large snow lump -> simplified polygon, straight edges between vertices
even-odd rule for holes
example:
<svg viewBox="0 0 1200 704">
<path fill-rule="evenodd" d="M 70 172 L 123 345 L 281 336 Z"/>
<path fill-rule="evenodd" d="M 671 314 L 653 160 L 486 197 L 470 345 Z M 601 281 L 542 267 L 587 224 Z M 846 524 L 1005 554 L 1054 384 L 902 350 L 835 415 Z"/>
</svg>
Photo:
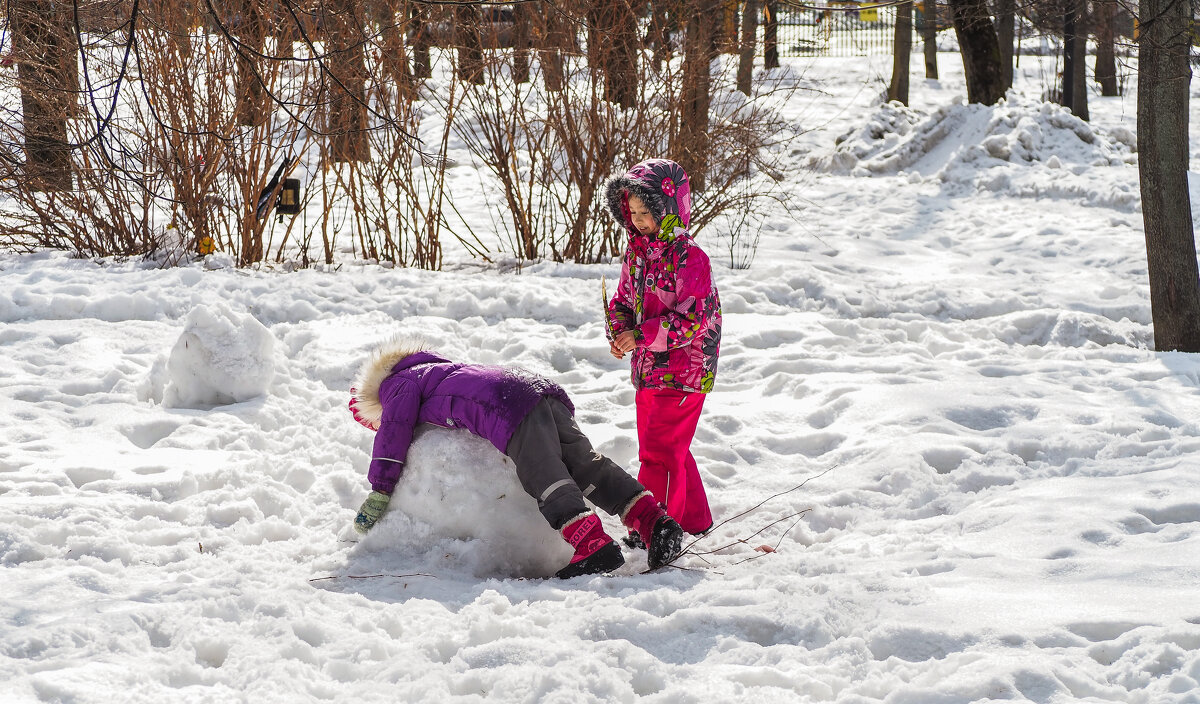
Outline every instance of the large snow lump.
<svg viewBox="0 0 1200 704">
<path fill-rule="evenodd" d="M 390 508 L 376 530 L 390 543 L 398 538 L 403 542 L 411 541 L 417 550 L 428 550 L 432 546 L 424 541 L 432 538 L 437 554 L 442 554 L 448 546 L 439 542 L 447 539 L 463 541 L 452 548 L 459 567 L 478 576 L 549 576 L 569 562 L 573 550 L 539 513 L 537 502 L 522 489 L 513 463 L 486 440 L 463 430 L 452 430 L 423 425 L 419 428 L 408 455 L 405 471 L 394 491 Z M 401 517 L 428 527 L 415 533 L 395 525 Z"/>
<path fill-rule="evenodd" d="M 253 399 L 264 394 L 274 374 L 273 354 L 274 338 L 268 329 L 249 314 L 238 314 L 222 303 L 199 306 L 192 310 L 186 321 L 184 330 L 171 352 L 167 364 L 168 379 L 164 394 L 164 406 L 204 409 Z"/>
</svg>

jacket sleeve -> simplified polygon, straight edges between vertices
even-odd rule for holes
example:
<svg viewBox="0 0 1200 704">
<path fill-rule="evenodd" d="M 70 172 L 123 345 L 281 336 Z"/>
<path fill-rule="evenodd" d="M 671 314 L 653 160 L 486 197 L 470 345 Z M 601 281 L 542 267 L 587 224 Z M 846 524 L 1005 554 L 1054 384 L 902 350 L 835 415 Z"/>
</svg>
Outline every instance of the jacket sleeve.
<svg viewBox="0 0 1200 704">
<path fill-rule="evenodd" d="M 631 273 L 632 269 L 633 253 L 627 249 L 622 260 L 621 272 L 615 292 L 608 304 L 607 310 L 608 322 L 606 327 L 608 336 L 611 340 L 621 333 L 632 330 L 637 331 L 637 305 Z"/>
<path fill-rule="evenodd" d="M 380 401 L 383 407 L 383 414 L 375 439 L 368 475 L 368 480 L 374 490 L 391 494 L 402 474 L 408 451 L 411 444 L 421 404 L 421 394 L 415 382 L 405 380 L 394 385 L 386 397 L 381 395 Z"/>
<path fill-rule="evenodd" d="M 699 247 L 689 246 L 686 256 L 676 267 L 676 301 L 664 315 L 647 319 L 640 325 L 642 345 L 651 351 L 660 352 L 689 345 L 709 327 L 716 310 L 713 304 L 715 300 L 710 261 L 705 253 Z"/>
</svg>

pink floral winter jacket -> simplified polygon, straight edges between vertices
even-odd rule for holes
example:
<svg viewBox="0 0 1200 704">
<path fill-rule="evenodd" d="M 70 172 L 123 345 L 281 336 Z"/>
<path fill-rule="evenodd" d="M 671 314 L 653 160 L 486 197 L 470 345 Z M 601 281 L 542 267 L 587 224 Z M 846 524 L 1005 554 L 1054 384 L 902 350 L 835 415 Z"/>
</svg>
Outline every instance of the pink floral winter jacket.
<svg viewBox="0 0 1200 704">
<path fill-rule="evenodd" d="M 608 336 L 611 340 L 624 331 L 635 330 L 638 342 L 631 359 L 632 383 L 638 388 L 671 388 L 689 392 L 709 393 L 713 386 L 719 353 L 722 319 L 718 294 L 707 255 L 695 244 L 688 230 L 691 210 L 690 187 L 686 173 L 676 162 L 654 158 L 636 165 L 623 176 L 612 180 L 606 186 L 607 203 L 614 217 L 624 226 L 630 237 L 617 289 L 608 306 Z M 640 234 L 633 225 L 628 205 L 629 195 L 640 197 L 660 224 L 660 232 L 650 237 Z"/>
</svg>

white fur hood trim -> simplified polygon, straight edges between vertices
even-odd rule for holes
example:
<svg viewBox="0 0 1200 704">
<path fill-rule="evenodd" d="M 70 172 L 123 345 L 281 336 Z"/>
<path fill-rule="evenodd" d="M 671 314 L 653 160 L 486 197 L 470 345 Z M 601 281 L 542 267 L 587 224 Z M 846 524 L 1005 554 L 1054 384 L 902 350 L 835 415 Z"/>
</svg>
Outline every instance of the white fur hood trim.
<svg viewBox="0 0 1200 704">
<path fill-rule="evenodd" d="M 412 354 L 429 350 L 426 340 L 408 335 L 397 335 L 376 347 L 361 366 L 354 379 L 353 386 L 356 402 L 355 406 L 362 418 L 378 426 L 382 418 L 383 410 L 379 395 L 380 385 L 391 373 L 396 364 Z"/>
</svg>

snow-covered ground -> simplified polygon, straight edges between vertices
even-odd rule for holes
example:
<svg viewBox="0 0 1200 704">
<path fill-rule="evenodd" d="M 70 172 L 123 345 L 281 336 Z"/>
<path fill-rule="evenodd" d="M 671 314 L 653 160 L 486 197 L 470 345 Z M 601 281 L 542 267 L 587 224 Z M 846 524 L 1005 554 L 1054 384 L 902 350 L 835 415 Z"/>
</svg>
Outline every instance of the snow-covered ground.
<svg viewBox="0 0 1200 704">
<path fill-rule="evenodd" d="M 750 269 L 716 268 L 726 322 L 720 373 L 693 444 L 720 524 L 670 569 L 646 575 L 644 552 L 613 575 L 563 581 L 537 578 L 563 548 L 537 522 L 502 458 L 484 442 L 446 431 L 426 432 L 415 447 L 405 492 L 411 513 L 394 510 L 363 540 L 350 527 L 362 498 L 371 437 L 346 411 L 348 384 L 369 347 L 396 332 L 420 332 L 446 354 L 469 361 L 519 365 L 562 382 L 575 401 L 581 425 L 601 450 L 636 472 L 634 416 L 626 363 L 608 356 L 600 315 L 600 277 L 614 278 L 617 265 L 529 265 L 518 275 L 460 262 L 438 273 L 363 265 L 285 273 L 72 260 L 58 253 L 0 257 L 0 702 L 809 702 L 1200 702 L 1200 357 L 1153 352 L 1134 140 L 1135 99 L 1092 96 L 1090 125 L 1040 102 L 1045 70 L 1025 56 L 1013 99 L 995 108 L 962 105 L 961 62 L 941 54 L 942 82 L 924 81 L 915 55 L 911 110 L 879 105 L 891 61 L 860 59 L 793 61 L 786 76 L 814 89 L 786 108 L 803 133 L 790 147 L 791 184 L 801 218 L 768 212 Z M 700 240 L 719 264 L 724 242 L 702 234 Z"/>
</svg>

